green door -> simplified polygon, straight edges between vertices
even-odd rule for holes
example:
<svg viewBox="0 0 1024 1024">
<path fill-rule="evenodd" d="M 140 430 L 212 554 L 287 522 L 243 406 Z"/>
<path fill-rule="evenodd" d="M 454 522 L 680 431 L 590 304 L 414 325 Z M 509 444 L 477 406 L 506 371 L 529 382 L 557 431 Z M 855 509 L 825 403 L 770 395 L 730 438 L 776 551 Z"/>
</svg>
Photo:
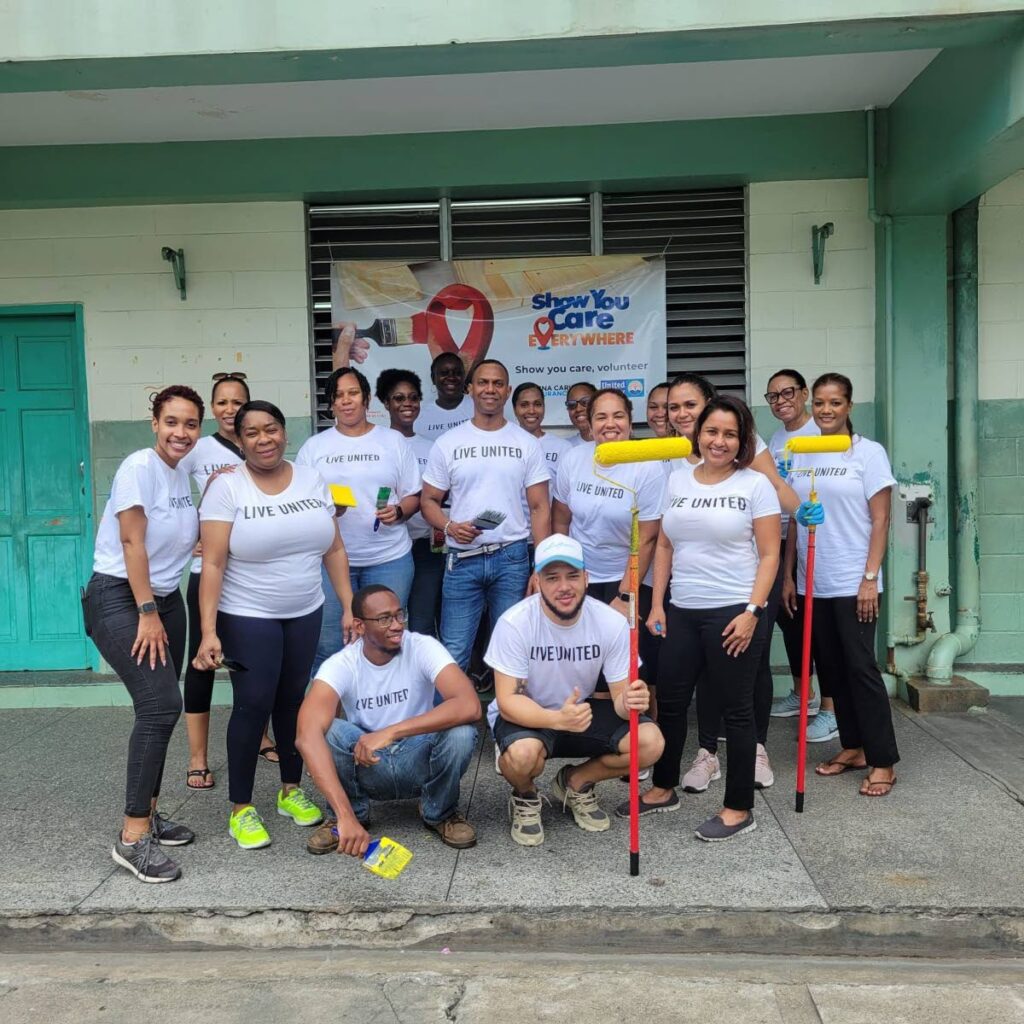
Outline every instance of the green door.
<svg viewBox="0 0 1024 1024">
<path fill-rule="evenodd" d="M 81 669 L 89 667 L 90 659 L 77 590 L 84 574 L 83 559 L 88 546 L 84 463 L 87 422 L 73 316 L 0 316 L 0 582 L 0 671 L 43 669 Z"/>
</svg>

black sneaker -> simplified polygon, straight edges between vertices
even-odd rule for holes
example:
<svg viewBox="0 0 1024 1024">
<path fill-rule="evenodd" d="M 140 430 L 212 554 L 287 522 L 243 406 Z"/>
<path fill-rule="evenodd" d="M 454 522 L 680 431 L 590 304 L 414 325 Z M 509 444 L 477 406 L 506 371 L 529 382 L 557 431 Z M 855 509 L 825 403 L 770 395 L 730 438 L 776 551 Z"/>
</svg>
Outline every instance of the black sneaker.
<svg viewBox="0 0 1024 1024">
<path fill-rule="evenodd" d="M 696 837 L 707 842 L 723 842 L 756 829 L 756 823 L 752 812 L 748 812 L 747 817 L 736 825 L 726 825 L 718 814 L 711 817 L 695 830 Z"/>
<path fill-rule="evenodd" d="M 112 857 L 115 862 L 126 869 L 142 882 L 149 883 L 173 882 L 181 876 L 181 869 L 164 854 L 151 835 L 142 836 L 135 844 L 125 844 L 119 834 L 112 850 Z"/>
<path fill-rule="evenodd" d="M 163 816 L 158 812 L 154 812 L 151 821 L 152 836 L 160 846 L 182 846 L 193 842 L 195 838 L 195 833 L 185 825 L 171 821 Z"/>
</svg>

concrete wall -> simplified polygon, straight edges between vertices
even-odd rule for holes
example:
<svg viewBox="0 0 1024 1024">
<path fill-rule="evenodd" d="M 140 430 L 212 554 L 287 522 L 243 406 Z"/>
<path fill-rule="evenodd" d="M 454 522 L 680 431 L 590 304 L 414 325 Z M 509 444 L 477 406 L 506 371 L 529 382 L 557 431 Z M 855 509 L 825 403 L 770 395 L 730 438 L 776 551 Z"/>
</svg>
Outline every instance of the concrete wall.
<svg viewBox="0 0 1024 1024">
<path fill-rule="evenodd" d="M 1024 172 L 1020 172 L 984 194 L 979 208 L 979 319 L 981 426 L 979 511 L 980 515 L 982 583 L 982 633 L 975 651 L 968 656 L 971 663 L 1024 664 Z"/>
<path fill-rule="evenodd" d="M 79 301 L 84 307 L 88 393 L 97 501 L 102 502 L 117 464 L 125 453 L 150 442 L 148 400 L 151 391 L 172 383 L 186 383 L 208 396 L 212 372 L 235 369 L 247 373 L 253 394 L 277 403 L 294 424 L 299 442 L 309 433 L 309 354 L 303 211 L 301 203 L 239 204 L 0 211 L 0 305 Z M 170 264 L 161 258 L 162 245 L 185 250 L 188 298 L 182 302 L 174 285 Z"/>
<path fill-rule="evenodd" d="M 761 430 L 771 432 L 777 427 L 761 397 L 771 372 L 788 365 L 802 372 L 809 382 L 827 369 L 844 373 L 853 381 L 856 410 L 854 419 L 857 429 L 870 437 L 874 432 L 874 229 L 867 216 L 867 187 L 864 179 L 754 183 L 749 186 L 749 357 L 751 400 Z M 827 240 L 822 283 L 814 285 L 811 249 L 811 228 L 832 221 L 835 233 Z"/>
</svg>

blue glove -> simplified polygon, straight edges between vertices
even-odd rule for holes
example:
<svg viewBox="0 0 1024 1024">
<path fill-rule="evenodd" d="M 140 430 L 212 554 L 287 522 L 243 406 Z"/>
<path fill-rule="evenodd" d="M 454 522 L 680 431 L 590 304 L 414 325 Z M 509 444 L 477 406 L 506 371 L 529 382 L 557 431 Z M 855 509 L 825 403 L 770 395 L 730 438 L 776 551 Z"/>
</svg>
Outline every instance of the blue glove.
<svg viewBox="0 0 1024 1024">
<path fill-rule="evenodd" d="M 803 501 L 795 513 L 796 522 L 805 527 L 819 526 L 823 523 L 825 518 L 824 509 L 821 503 L 816 501 Z"/>
<path fill-rule="evenodd" d="M 778 473 L 783 481 L 787 481 L 791 471 L 791 464 L 787 452 L 776 458 L 775 462 Z"/>
</svg>

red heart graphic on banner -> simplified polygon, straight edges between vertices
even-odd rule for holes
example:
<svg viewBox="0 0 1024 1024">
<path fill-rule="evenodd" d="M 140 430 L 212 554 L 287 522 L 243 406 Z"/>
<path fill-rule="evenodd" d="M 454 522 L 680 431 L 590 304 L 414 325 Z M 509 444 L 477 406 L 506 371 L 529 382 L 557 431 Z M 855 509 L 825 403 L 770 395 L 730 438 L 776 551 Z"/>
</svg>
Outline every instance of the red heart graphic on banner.
<svg viewBox="0 0 1024 1024">
<path fill-rule="evenodd" d="M 463 284 L 449 284 L 442 289 L 428 302 L 425 312 L 413 315 L 413 340 L 428 345 L 432 360 L 442 353 L 453 353 L 459 355 L 468 373 L 472 366 L 485 358 L 493 336 L 494 326 L 494 316 L 492 307 L 487 297 L 477 289 Z M 460 346 L 454 340 L 447 319 L 447 311 L 460 311 L 468 309 L 472 310 L 472 319 L 465 339 Z"/>
</svg>

